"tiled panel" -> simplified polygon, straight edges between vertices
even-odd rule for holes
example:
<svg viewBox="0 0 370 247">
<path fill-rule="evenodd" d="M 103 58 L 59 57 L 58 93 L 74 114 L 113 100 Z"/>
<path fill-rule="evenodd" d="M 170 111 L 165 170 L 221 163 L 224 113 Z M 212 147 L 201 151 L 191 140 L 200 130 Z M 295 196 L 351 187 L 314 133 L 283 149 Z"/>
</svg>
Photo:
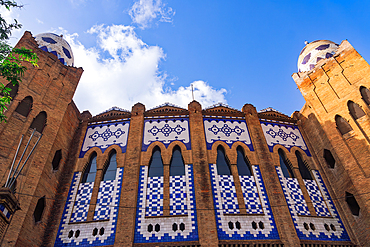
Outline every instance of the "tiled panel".
<svg viewBox="0 0 370 247">
<path fill-rule="evenodd" d="M 263 211 L 256 184 L 253 176 L 239 176 L 241 186 L 243 194 L 245 204 L 247 213 L 250 214 L 263 214 Z"/>
<path fill-rule="evenodd" d="M 87 219 L 87 215 L 89 208 L 94 182 L 89 182 L 91 183 L 81 183 L 79 186 L 78 192 L 73 209 L 72 218 L 71 216 L 70 222 L 77 222 L 86 221 Z"/>
<path fill-rule="evenodd" d="M 169 118 L 167 119 L 161 118 L 159 119 L 150 119 L 144 120 L 144 127 L 143 140 L 142 151 L 146 151 L 149 145 L 153 142 L 158 141 L 163 143 L 167 148 L 169 144 L 173 141 L 180 141 L 185 144 L 185 145 L 188 150 L 191 149 L 190 137 L 189 132 L 189 123 L 188 118 Z"/>
<path fill-rule="evenodd" d="M 299 215 L 310 215 L 310 213 L 306 202 L 303 195 L 302 191 L 296 178 L 286 178 L 285 183 L 289 197 L 295 212 Z"/>
<path fill-rule="evenodd" d="M 245 143 L 249 148 L 252 152 L 254 150 L 253 147 L 245 120 L 239 120 L 220 118 L 204 118 L 204 124 L 206 140 L 207 148 L 208 150 L 212 149 L 213 143 L 217 141 L 223 141 L 231 147 L 233 143 L 239 141 Z"/>
<path fill-rule="evenodd" d="M 223 210 L 224 214 L 236 214 L 240 213 L 239 211 L 239 207 L 233 177 L 232 175 L 217 175 L 219 176 L 215 178 L 218 180 L 221 198 L 221 203 Z"/>
<path fill-rule="evenodd" d="M 307 240 L 336 241 L 351 241 L 345 229 L 333 202 L 330 197 L 326 188 L 318 171 L 313 170 L 312 172 L 319 190 L 324 200 L 327 204 L 331 217 L 325 217 L 301 216 L 295 207 L 295 203 L 290 196 L 289 191 L 287 184 L 287 179 L 284 177 L 280 167 L 277 166 L 276 169 L 286 200 L 293 220 L 294 225 L 296 229 L 298 237 L 303 240 Z"/>
<path fill-rule="evenodd" d="M 119 206 L 121 186 L 122 186 L 123 168 L 117 168 L 116 179 L 110 184 L 113 188 L 110 194 L 110 199 L 106 202 L 110 201 L 110 208 L 109 217 L 103 221 L 83 222 L 71 224 L 70 218 L 72 214 L 72 211 L 76 196 L 78 192 L 78 185 L 81 177 L 81 173 L 76 172 L 73 177 L 63 214 L 54 246 L 58 247 L 65 246 L 101 246 L 112 245 L 114 244 Z M 99 201 L 97 207 L 104 206 L 104 199 Z M 100 199 L 104 198 L 104 193 L 101 193 Z M 106 183 L 100 183 L 105 185 L 104 187 L 109 185 Z"/>
<path fill-rule="evenodd" d="M 108 181 L 101 181 L 100 184 L 98 196 L 94 214 L 94 220 L 104 220 L 109 219 L 111 208 L 113 204 L 112 201 L 113 198 L 112 195 L 113 192 L 115 187 L 115 183 L 117 183 L 117 180 L 112 180 Z"/>
<path fill-rule="evenodd" d="M 146 216 L 159 216 L 163 215 L 163 177 L 148 177 L 146 199 Z"/>
<path fill-rule="evenodd" d="M 271 209 L 262 177 L 258 165 L 252 166 L 254 179 L 256 187 L 260 199 L 262 210 L 262 214 L 258 215 L 254 213 L 247 215 L 233 214 L 235 215 L 224 214 L 222 203 L 221 189 L 219 185 L 216 164 L 209 164 L 212 186 L 217 228 L 219 240 L 241 240 L 274 239 L 279 239 L 279 236 Z M 255 193 L 256 189 L 252 189 L 251 193 Z M 248 193 L 242 193 L 245 195 Z"/>
<path fill-rule="evenodd" d="M 170 215 L 185 215 L 187 212 L 187 202 L 186 181 L 186 177 L 187 176 L 184 175 L 180 176 L 170 176 Z"/>
<path fill-rule="evenodd" d="M 11 214 L 5 206 L 4 204 L 0 204 L 0 210 L 7 219 L 10 219 Z"/>
<path fill-rule="evenodd" d="M 93 147 L 98 147 L 104 152 L 108 147 L 112 145 L 116 145 L 120 146 L 123 153 L 126 153 L 126 148 L 128 135 L 129 125 L 129 121 L 122 121 L 120 122 L 116 122 L 108 123 L 93 125 L 89 125 L 86 131 L 84 140 L 79 157 L 81 159 L 89 149 Z"/>
<path fill-rule="evenodd" d="M 314 208 L 317 215 L 320 216 L 331 216 L 329 211 L 323 198 L 318 186 L 317 185 L 315 180 L 304 180 L 305 185 L 309 195 Z"/>
<path fill-rule="evenodd" d="M 289 150 L 294 146 L 300 147 L 308 156 L 311 156 L 306 144 L 297 126 L 293 125 L 289 125 L 284 123 L 268 122 L 260 121 L 262 129 L 268 145 L 270 152 L 272 152 L 275 145 L 279 144 L 285 147 Z"/>
<path fill-rule="evenodd" d="M 138 192 L 137 212 L 135 230 L 135 235 L 134 242 L 136 243 L 167 242 L 198 241 L 198 231 L 194 190 L 193 166 L 189 164 L 190 165 L 185 165 L 185 172 L 186 184 L 185 188 L 187 201 L 186 199 L 186 215 L 182 216 L 164 217 L 146 217 L 147 201 L 147 183 L 150 181 L 147 179 L 148 173 L 148 166 L 141 166 Z"/>
</svg>

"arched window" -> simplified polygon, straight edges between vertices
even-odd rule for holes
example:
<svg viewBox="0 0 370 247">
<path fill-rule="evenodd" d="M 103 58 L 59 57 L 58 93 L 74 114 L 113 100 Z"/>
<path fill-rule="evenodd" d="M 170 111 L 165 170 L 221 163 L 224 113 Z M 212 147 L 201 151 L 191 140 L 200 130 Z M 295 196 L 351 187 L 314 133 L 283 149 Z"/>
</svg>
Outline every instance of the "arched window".
<svg viewBox="0 0 370 247">
<path fill-rule="evenodd" d="M 185 175 L 185 166 L 181 152 L 181 150 L 179 146 L 175 146 L 173 150 L 170 166 L 170 176 L 176 176 Z"/>
<path fill-rule="evenodd" d="M 27 96 L 20 102 L 15 111 L 23 116 L 27 117 L 32 108 L 33 102 L 33 100 L 31 96 Z"/>
<path fill-rule="evenodd" d="M 217 151 L 217 159 L 216 163 L 217 167 L 218 175 L 231 175 L 230 167 L 227 160 L 226 159 L 224 148 L 222 146 L 218 146 Z"/>
<path fill-rule="evenodd" d="M 149 166 L 149 171 L 148 176 L 151 177 L 158 177 L 163 176 L 163 163 L 161 155 L 161 151 L 159 147 L 157 145 L 153 150 L 152 156 L 151 159 Z"/>
<path fill-rule="evenodd" d="M 111 154 L 109 160 L 109 165 L 108 163 L 104 171 L 102 181 L 115 180 L 116 176 L 117 165 L 116 158 L 116 151 L 114 150 Z"/>
<path fill-rule="evenodd" d="M 309 170 L 305 164 L 302 158 L 302 156 L 300 152 L 298 151 L 296 151 L 295 154 L 296 155 L 299 168 L 300 173 L 303 179 L 312 180 L 312 178 L 311 174 Z"/>
<path fill-rule="evenodd" d="M 19 87 L 19 85 L 18 84 L 14 86 L 12 83 L 8 83 L 5 87 L 11 89 L 11 92 L 10 90 L 9 95 L 12 99 L 13 100 L 17 94 Z M 1 96 L 4 96 L 2 93 Z"/>
<path fill-rule="evenodd" d="M 85 170 L 82 177 L 81 183 L 85 183 L 94 182 L 97 170 L 97 165 L 96 161 L 97 157 L 97 155 L 95 152 L 91 155 L 90 160 L 90 161 Z"/>
<path fill-rule="evenodd" d="M 54 157 L 52 161 L 53 170 L 58 170 L 60 162 L 62 158 L 62 153 L 61 148 L 59 151 L 58 149 L 55 153 Z"/>
<path fill-rule="evenodd" d="M 335 117 L 335 121 L 338 129 L 342 135 L 343 135 L 353 130 L 349 123 L 343 118 L 341 116 L 337 115 Z"/>
<path fill-rule="evenodd" d="M 360 208 L 353 194 L 352 194 L 348 192 L 346 192 L 346 194 L 345 199 L 353 215 L 359 216 Z"/>
<path fill-rule="evenodd" d="M 289 178 L 294 178 L 294 175 L 292 170 L 291 169 L 291 168 L 287 162 L 287 160 L 284 151 L 281 149 L 278 150 L 278 151 L 280 163 L 280 166 L 283 173 L 284 177 Z"/>
<path fill-rule="evenodd" d="M 36 117 L 31 124 L 30 128 L 32 129 L 36 128 L 36 132 L 37 130 L 41 134 L 46 124 L 47 115 L 45 111 L 41 111 Z"/>
<path fill-rule="evenodd" d="M 335 166 L 335 160 L 332 154 L 329 150 L 325 149 L 324 150 L 324 154 L 323 156 L 326 162 L 330 168 L 334 168 Z"/>
<path fill-rule="evenodd" d="M 364 100 L 367 105 L 370 105 L 370 90 L 363 86 L 360 87 L 360 92 L 363 100 Z"/>
<path fill-rule="evenodd" d="M 239 146 L 237 148 L 237 162 L 238 174 L 241 175 L 251 176 L 250 164 L 248 160 L 246 158 L 244 154 L 243 148 Z"/>
<path fill-rule="evenodd" d="M 348 104 L 348 108 L 351 115 L 354 119 L 357 119 L 363 117 L 365 114 L 365 112 L 355 103 L 351 101 L 349 101 Z"/>
<path fill-rule="evenodd" d="M 41 197 L 38 201 L 35 208 L 34 212 L 33 216 L 34 215 L 35 222 L 37 222 L 41 221 L 43 212 L 45 207 L 45 197 Z"/>
</svg>

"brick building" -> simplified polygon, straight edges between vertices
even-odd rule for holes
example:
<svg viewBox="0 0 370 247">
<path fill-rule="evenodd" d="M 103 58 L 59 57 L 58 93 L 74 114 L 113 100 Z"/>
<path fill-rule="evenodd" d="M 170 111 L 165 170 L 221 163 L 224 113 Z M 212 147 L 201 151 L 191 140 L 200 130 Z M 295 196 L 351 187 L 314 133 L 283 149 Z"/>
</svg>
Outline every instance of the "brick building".
<svg viewBox="0 0 370 247">
<path fill-rule="evenodd" d="M 299 56 L 298 71 L 292 76 L 307 102 L 301 110 L 290 117 L 270 108 L 256 112 L 254 105 L 246 104 L 239 111 L 221 103 L 204 109 L 197 101 L 190 102 L 187 109 L 167 103 L 148 111 L 142 103 L 135 104 L 130 111 L 115 107 L 93 117 L 88 111 L 80 113 L 72 99 L 83 69 L 74 67 L 72 50 L 62 37 L 52 34 L 41 34 L 34 37 L 27 31 L 16 46 L 32 48 L 39 56 L 39 68 L 29 66 L 20 85 L 12 91 L 14 97 L 7 112 L 8 122 L 0 124 L 0 160 L 1 182 L 4 186 L 0 191 L 0 230 L 2 246 L 266 246 L 370 246 L 370 164 L 370 120 L 370 66 L 345 39 L 340 45 L 324 40 L 308 43 Z M 12 175 L 25 164 L 17 179 Z"/>
</svg>

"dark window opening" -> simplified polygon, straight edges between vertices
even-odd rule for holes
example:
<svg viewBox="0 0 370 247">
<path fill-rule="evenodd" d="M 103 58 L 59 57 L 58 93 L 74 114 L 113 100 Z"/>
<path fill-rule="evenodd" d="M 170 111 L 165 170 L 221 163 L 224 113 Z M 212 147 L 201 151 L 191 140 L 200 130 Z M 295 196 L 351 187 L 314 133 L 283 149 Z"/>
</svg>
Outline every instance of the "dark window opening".
<svg viewBox="0 0 370 247">
<path fill-rule="evenodd" d="M 148 232 L 152 232 L 153 230 L 153 225 L 151 224 L 149 224 L 147 230 Z"/>
<path fill-rule="evenodd" d="M 338 129 L 342 135 L 343 135 L 353 130 L 349 123 L 342 117 L 338 115 L 335 116 L 335 121 Z"/>
<path fill-rule="evenodd" d="M 173 152 L 170 165 L 170 176 L 176 176 L 185 175 L 185 166 L 181 152 L 181 150 L 179 146 L 175 146 L 175 147 L 173 150 Z"/>
<path fill-rule="evenodd" d="M 111 155 L 110 154 L 109 163 L 106 167 L 103 174 L 103 178 L 102 181 L 104 181 L 115 180 L 116 176 L 117 165 L 116 158 L 116 151 L 113 151 Z"/>
<path fill-rule="evenodd" d="M 97 154 L 94 152 L 91 156 L 90 161 L 87 166 L 83 174 L 82 178 L 81 183 L 85 183 L 94 182 L 95 180 L 96 173 L 97 169 L 96 158 L 97 160 Z"/>
<path fill-rule="evenodd" d="M 307 223 L 304 223 L 303 225 L 306 230 L 309 230 L 309 227 Z"/>
<path fill-rule="evenodd" d="M 253 175 L 251 173 L 250 164 L 248 160 L 244 154 L 242 147 L 238 146 L 237 149 L 237 162 L 238 174 L 241 175 L 249 176 Z"/>
<path fill-rule="evenodd" d="M 302 179 L 313 180 L 310 172 L 302 158 L 302 156 L 300 152 L 298 151 L 295 152 L 297 159 L 300 173 L 302 177 Z"/>
<path fill-rule="evenodd" d="M 103 235 L 105 230 L 103 227 L 99 230 L 99 235 Z"/>
<path fill-rule="evenodd" d="M 78 238 L 80 234 L 80 230 L 77 230 L 75 233 L 75 237 Z"/>
<path fill-rule="evenodd" d="M 310 223 L 310 227 L 312 231 L 313 230 L 314 232 L 315 229 L 315 225 L 312 223 Z"/>
<path fill-rule="evenodd" d="M 35 208 L 34 212 L 34 216 L 35 222 L 39 222 L 41 221 L 43 212 L 45 207 L 45 197 L 41 197 L 38 201 Z"/>
<path fill-rule="evenodd" d="M 353 215 L 358 216 L 359 216 L 360 208 L 353 194 L 352 194 L 348 192 L 346 192 L 346 196 L 345 199 Z"/>
<path fill-rule="evenodd" d="M 264 229 L 264 224 L 261 220 L 259 223 L 259 227 L 260 229 Z"/>
<path fill-rule="evenodd" d="M 361 86 L 360 88 L 360 92 L 363 100 L 364 100 L 367 105 L 370 105 L 370 90 L 365 87 Z"/>
<path fill-rule="evenodd" d="M 46 112 L 45 111 L 41 111 L 34 119 L 30 127 L 32 129 L 36 128 L 36 132 L 37 130 L 41 134 L 46 124 L 47 116 Z"/>
<path fill-rule="evenodd" d="M 92 235 L 95 236 L 98 234 L 98 230 L 99 229 L 95 228 L 94 227 Z"/>
<path fill-rule="evenodd" d="M 173 223 L 172 228 L 172 230 L 176 232 L 178 229 L 178 227 L 176 223 Z"/>
<path fill-rule="evenodd" d="M 25 117 L 27 117 L 29 114 L 32 108 L 33 102 L 33 100 L 31 96 L 27 96 L 21 101 L 15 110 L 18 113 Z"/>
<path fill-rule="evenodd" d="M 182 223 L 180 225 L 180 230 L 183 231 L 185 230 L 185 225 L 186 224 Z"/>
<path fill-rule="evenodd" d="M 234 229 L 234 225 L 233 222 L 229 221 L 231 222 L 228 222 L 229 229 L 232 229 L 230 230 Z"/>
<path fill-rule="evenodd" d="M 324 226 L 327 231 L 330 231 L 330 229 L 329 225 L 325 223 Z"/>
<path fill-rule="evenodd" d="M 74 230 L 70 230 L 68 234 L 68 238 L 71 238 L 72 237 L 74 232 L 72 231 Z"/>
<path fill-rule="evenodd" d="M 241 228 L 241 226 L 240 222 L 237 221 L 235 224 L 235 226 L 239 231 Z"/>
<path fill-rule="evenodd" d="M 360 106 L 355 103 L 351 101 L 349 101 L 348 104 L 348 108 L 351 115 L 354 119 L 357 119 L 362 117 L 366 114 L 365 113 L 361 108 Z"/>
<path fill-rule="evenodd" d="M 257 223 L 253 221 L 252 224 L 252 228 L 256 230 L 257 228 Z"/>
<path fill-rule="evenodd" d="M 54 157 L 52 161 L 52 164 L 53 170 L 58 170 L 60 162 L 62 158 L 62 152 L 61 150 L 57 150 L 55 153 Z"/>
<path fill-rule="evenodd" d="M 325 160 L 329 167 L 333 169 L 335 166 L 335 160 L 332 154 L 329 150 L 325 149 L 324 150 L 324 156 L 323 156 Z"/>
<path fill-rule="evenodd" d="M 293 172 L 287 161 L 284 151 L 281 149 L 278 150 L 278 151 L 280 163 L 280 166 L 283 173 L 284 177 L 289 178 L 294 178 Z"/>
<path fill-rule="evenodd" d="M 6 88 L 8 88 L 12 90 L 9 93 L 10 98 L 11 96 L 11 100 L 13 100 L 17 94 L 18 92 L 19 86 L 18 84 L 14 86 L 12 83 L 8 83 L 5 87 Z M 3 92 L 2 94 L 1 92 L 0 96 L 4 96 Z"/>
<path fill-rule="evenodd" d="M 160 231 L 160 226 L 161 225 L 157 224 L 155 226 L 155 231 L 158 232 Z"/>
<path fill-rule="evenodd" d="M 217 159 L 216 163 L 217 167 L 218 175 L 231 175 L 230 167 L 226 158 L 224 149 L 222 146 L 218 146 L 217 151 Z"/>
<path fill-rule="evenodd" d="M 149 171 L 148 176 L 151 177 L 158 177 L 163 176 L 163 163 L 161 155 L 161 151 L 159 147 L 157 145 L 153 150 L 153 152 L 149 166 Z"/>
</svg>

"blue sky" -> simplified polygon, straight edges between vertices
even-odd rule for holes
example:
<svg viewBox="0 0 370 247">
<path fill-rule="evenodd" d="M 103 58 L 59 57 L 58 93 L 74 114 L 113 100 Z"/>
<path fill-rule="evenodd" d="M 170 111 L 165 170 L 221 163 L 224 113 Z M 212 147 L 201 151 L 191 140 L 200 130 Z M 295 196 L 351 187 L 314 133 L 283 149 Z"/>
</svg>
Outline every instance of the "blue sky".
<svg viewBox="0 0 370 247">
<path fill-rule="evenodd" d="M 72 47 L 75 58 L 75 65 L 85 70 L 75 95 L 74 100 L 81 111 L 89 109 L 92 114 L 97 114 L 115 105 L 129 110 L 137 102 L 145 103 L 147 109 L 168 101 L 186 108 L 191 99 L 190 83 L 194 85 L 196 100 L 202 103 L 204 108 L 218 102 L 226 103 L 239 110 L 246 103 L 251 103 L 259 110 L 268 107 L 272 107 L 288 115 L 302 108 L 304 101 L 291 76 L 297 69 L 297 59 L 306 39 L 310 42 L 319 39 L 327 39 L 339 43 L 346 38 L 365 59 L 370 57 L 369 1 L 230 1 L 130 0 L 114 0 L 92 1 L 86 0 L 23 0 L 24 8 L 9 12 L 2 10 L 1 14 L 9 18 L 17 18 L 23 25 L 23 29 L 13 32 L 12 44 L 16 43 L 26 29 L 35 35 L 44 32 L 63 34 Z"/>
</svg>

